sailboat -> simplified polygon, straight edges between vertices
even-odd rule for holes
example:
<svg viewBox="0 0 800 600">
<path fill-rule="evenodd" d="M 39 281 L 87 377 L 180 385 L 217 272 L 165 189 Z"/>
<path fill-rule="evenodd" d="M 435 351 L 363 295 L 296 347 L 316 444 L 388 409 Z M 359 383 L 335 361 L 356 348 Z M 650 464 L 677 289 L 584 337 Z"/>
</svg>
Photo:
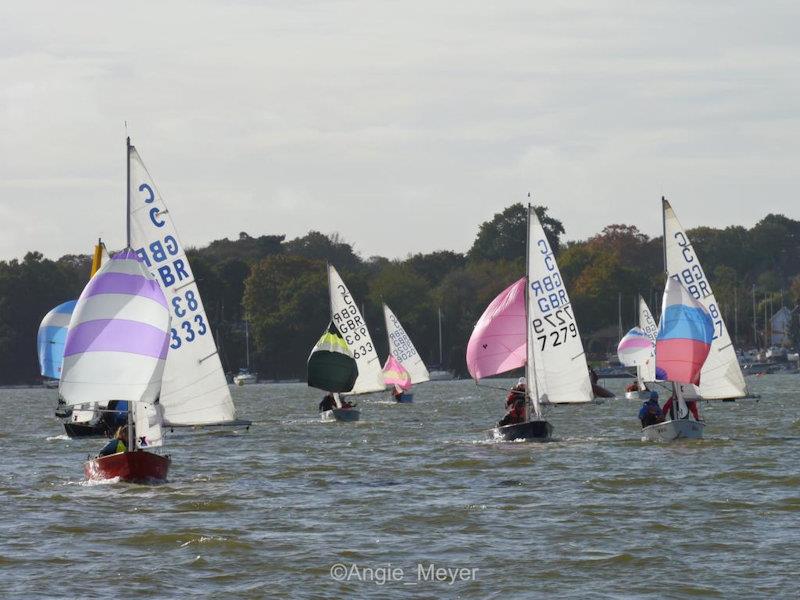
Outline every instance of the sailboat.
<svg viewBox="0 0 800 600">
<path fill-rule="evenodd" d="M 246 367 L 240 369 L 239 373 L 233 377 L 233 381 L 236 385 L 241 386 L 248 384 L 257 384 L 258 374 L 250 371 L 250 360 L 249 337 L 249 325 L 247 320 L 245 320 L 246 362 Z"/>
<path fill-rule="evenodd" d="M 714 335 L 709 356 L 703 367 L 700 387 L 695 390 L 689 388 L 686 392 L 706 400 L 722 400 L 749 397 L 746 385 L 733 344 L 723 319 L 722 314 L 711 287 L 690 241 L 666 198 L 662 197 L 662 206 L 664 237 L 664 257 L 667 276 L 679 280 L 694 298 L 701 303 L 711 316 L 714 324 Z"/>
<path fill-rule="evenodd" d="M 429 372 L 429 377 L 431 381 L 448 381 L 454 379 L 454 375 L 451 371 L 444 369 L 443 356 L 442 316 L 442 312 L 441 308 L 437 308 L 438 332 L 439 360 L 438 365 Z"/>
<path fill-rule="evenodd" d="M 160 401 L 164 411 L 164 424 L 169 427 L 250 426 L 250 421 L 237 419 L 236 411 L 198 288 L 183 246 L 180 241 L 170 211 L 136 149 L 127 137 L 128 183 L 128 226 L 131 246 L 144 264 L 152 273 L 166 296 L 171 313 L 170 348 L 164 370 Z"/>
<path fill-rule="evenodd" d="M 71 300 L 60 304 L 47 313 L 42 320 L 37 335 L 37 345 L 40 368 L 44 387 L 51 389 L 58 388 L 62 370 L 64 349 L 69 323 L 78 300 Z M 68 437 L 90 437 L 105 436 L 110 432 L 101 409 L 106 407 L 89 405 L 76 409 L 67 406 L 59 395 L 55 416 L 63 421 Z M 109 257 L 102 239 L 98 239 L 93 252 L 90 279 L 94 276 L 102 265 Z"/>
<path fill-rule="evenodd" d="M 63 370 L 59 388 L 60 394 L 68 406 L 87 404 L 103 405 L 113 400 L 125 401 L 132 409 L 127 411 L 128 433 L 126 451 L 89 460 L 83 465 L 87 479 L 108 479 L 118 477 L 123 481 L 140 482 L 166 479 L 171 458 L 149 451 L 163 443 L 159 394 L 169 346 L 170 316 L 166 298 L 161 289 L 133 251 L 128 248 L 103 266 L 89 282 L 78 300 L 70 322 L 65 345 Z"/>
<path fill-rule="evenodd" d="M 633 328 L 620 340 L 617 351 L 619 360 L 624 366 L 636 366 L 636 380 L 638 389 L 634 391 L 625 391 L 625 398 L 631 400 L 647 400 L 656 392 L 647 389 L 646 382 L 652 382 L 656 380 L 655 371 L 655 349 L 656 337 L 658 328 L 644 299 L 639 294 L 638 299 L 638 326 Z"/>
<path fill-rule="evenodd" d="M 413 401 L 412 385 L 425 382 L 430 380 L 430 375 L 423 361 L 410 338 L 391 309 L 384 302 L 383 306 L 387 338 L 389 343 L 389 356 L 383 369 L 384 375 L 384 382 L 388 385 L 395 385 L 395 401 L 402 403 L 409 403 Z M 393 360 L 398 364 L 393 364 Z"/>
<path fill-rule="evenodd" d="M 335 407 L 319 412 L 323 421 L 354 421 L 360 419 L 360 412 L 348 402 L 342 400 L 341 394 L 355 395 L 386 390 L 379 359 L 366 324 L 355 301 L 333 265 L 327 265 L 331 321 L 326 331 L 312 350 L 308 363 L 308 385 L 333 393 Z M 348 364 L 355 365 L 356 377 L 351 383 L 342 373 L 352 372 Z M 328 366 L 331 360 L 335 360 L 335 370 Z"/>
<path fill-rule="evenodd" d="M 642 427 L 642 441 L 669 441 L 680 438 L 702 438 L 705 425 L 703 421 L 691 418 L 684 391 L 684 386 L 696 386 L 702 383 L 702 370 L 710 354 L 715 327 L 711 315 L 676 278 L 669 277 L 666 284 L 656 344 L 656 371 L 660 379 L 672 383 L 674 400 L 665 421 Z"/>
<path fill-rule="evenodd" d="M 566 403 L 586 403 L 592 401 L 592 391 L 583 347 L 569 298 L 552 250 L 536 213 L 529 203 L 526 251 L 526 275 L 503 291 L 492 301 L 476 324 L 467 347 L 467 366 L 476 383 L 482 378 L 499 374 L 524 366 L 526 387 L 523 422 L 494 427 L 489 436 L 498 440 L 546 440 L 551 438 L 553 427 L 543 416 L 542 405 Z"/>
</svg>

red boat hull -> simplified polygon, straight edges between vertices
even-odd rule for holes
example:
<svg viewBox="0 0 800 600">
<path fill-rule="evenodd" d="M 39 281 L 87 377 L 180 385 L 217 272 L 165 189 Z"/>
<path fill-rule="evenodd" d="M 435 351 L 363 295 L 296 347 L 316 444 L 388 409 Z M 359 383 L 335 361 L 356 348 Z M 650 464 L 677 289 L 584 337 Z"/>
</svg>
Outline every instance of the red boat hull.
<svg viewBox="0 0 800 600">
<path fill-rule="evenodd" d="M 88 480 L 101 480 L 119 477 L 120 481 L 135 483 L 144 483 L 165 481 L 171 461 L 170 457 L 139 450 L 139 451 L 121 453 L 100 457 L 85 462 L 85 475 Z"/>
</svg>

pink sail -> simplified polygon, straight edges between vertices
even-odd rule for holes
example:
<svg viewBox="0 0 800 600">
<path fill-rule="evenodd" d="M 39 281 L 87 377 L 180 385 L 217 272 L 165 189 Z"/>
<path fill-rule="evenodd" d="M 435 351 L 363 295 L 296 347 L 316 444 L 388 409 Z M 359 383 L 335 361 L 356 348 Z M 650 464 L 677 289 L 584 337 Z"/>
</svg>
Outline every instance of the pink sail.
<svg viewBox="0 0 800 600">
<path fill-rule="evenodd" d="M 466 355 L 468 369 L 474 380 L 502 373 L 525 365 L 527 354 L 525 295 L 526 278 L 523 277 L 500 293 L 488 306 L 476 324 L 469 341 Z"/>
<path fill-rule="evenodd" d="M 383 368 L 383 372 L 384 382 L 388 385 L 394 385 L 398 388 L 404 391 L 408 391 L 412 387 L 410 375 L 398 360 L 394 356 L 390 354 L 387 359 L 386 363 Z"/>
</svg>

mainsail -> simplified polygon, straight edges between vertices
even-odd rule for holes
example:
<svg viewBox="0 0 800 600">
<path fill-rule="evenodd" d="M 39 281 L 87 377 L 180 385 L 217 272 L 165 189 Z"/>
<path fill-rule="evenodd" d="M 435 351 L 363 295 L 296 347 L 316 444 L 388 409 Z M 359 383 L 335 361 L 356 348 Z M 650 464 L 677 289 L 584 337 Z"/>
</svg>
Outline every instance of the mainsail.
<svg viewBox="0 0 800 600">
<path fill-rule="evenodd" d="M 335 325 L 331 321 L 309 356 L 307 364 L 307 381 L 308 385 L 325 391 L 337 393 L 348 392 L 352 390 L 358 376 L 358 371 L 356 363 L 348 346 Z"/>
<path fill-rule="evenodd" d="M 527 359 L 526 351 L 525 276 L 505 289 L 490 303 L 476 323 L 468 343 L 466 356 L 469 373 L 475 380 L 506 372 L 524 366 Z"/>
<path fill-rule="evenodd" d="M 39 327 L 37 338 L 37 345 L 41 376 L 57 380 L 61 377 L 64 349 L 69 323 L 78 300 L 72 300 L 58 305 L 45 315 Z"/>
<path fill-rule="evenodd" d="M 409 375 L 411 384 L 415 384 L 429 381 L 430 377 L 426 367 L 410 338 L 395 315 L 387 305 L 383 304 L 386 329 L 389 345 L 390 355 L 395 357 Z"/>
<path fill-rule="evenodd" d="M 170 317 L 165 296 L 156 282 L 141 263 L 134 252 L 129 250 L 121 252 L 104 265 L 85 287 L 74 310 L 65 343 L 64 362 L 59 391 L 66 404 L 73 405 L 118 400 L 154 403 L 158 398 L 168 350 Z"/>
<path fill-rule="evenodd" d="M 528 346 L 528 357 L 530 376 L 535 378 L 535 393 L 540 403 L 578 403 L 592 401 L 592 389 L 582 343 L 567 291 L 552 250 L 539 220 L 533 208 L 529 205 L 528 280 L 529 284 L 528 293 L 527 325 L 530 342 Z"/>
<path fill-rule="evenodd" d="M 709 355 L 703 367 L 701 375 L 701 383 L 698 390 L 702 399 L 718 399 L 743 397 L 747 394 L 746 386 L 731 339 L 724 322 L 720 308 L 693 248 L 667 199 L 662 199 L 664 226 L 665 266 L 668 276 L 681 282 L 694 298 L 700 302 L 712 317 L 714 328 L 714 336 Z"/>
<path fill-rule="evenodd" d="M 130 243 L 146 267 L 152 272 L 166 296 L 172 319 L 170 334 L 169 353 L 164 371 L 161 395 L 165 425 L 184 425 L 224 424 L 235 422 L 236 412 L 194 276 L 170 214 L 159 191 L 135 148 L 129 145 L 130 189 Z"/>
<path fill-rule="evenodd" d="M 329 264 L 328 268 L 331 314 L 333 323 L 341 334 L 351 353 L 356 362 L 358 370 L 358 377 L 350 393 L 354 394 L 378 391 L 385 389 L 380 362 L 369 332 L 365 322 L 353 298 L 335 268 Z"/>
</svg>

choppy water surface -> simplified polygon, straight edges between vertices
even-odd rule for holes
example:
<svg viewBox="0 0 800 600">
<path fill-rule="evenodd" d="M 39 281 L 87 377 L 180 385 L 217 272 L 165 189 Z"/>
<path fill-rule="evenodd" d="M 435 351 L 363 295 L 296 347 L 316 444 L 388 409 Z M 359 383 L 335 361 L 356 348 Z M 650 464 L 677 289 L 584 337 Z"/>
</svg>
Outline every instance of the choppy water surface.
<svg viewBox="0 0 800 600">
<path fill-rule="evenodd" d="M 0 597 L 273 597 L 318 597 L 609 598 L 796 597 L 800 546 L 800 453 L 799 376 L 773 376 L 749 381 L 762 401 L 701 405 L 707 421 L 706 440 L 660 445 L 638 442 L 637 403 L 619 400 L 600 405 L 555 408 L 549 413 L 558 441 L 544 444 L 486 443 L 483 431 L 503 414 L 503 393 L 464 382 L 437 382 L 418 386 L 413 405 L 396 405 L 378 395 L 359 400 L 363 421 L 356 424 L 321 424 L 315 414 L 320 394 L 302 385 L 257 385 L 232 390 L 241 416 L 255 420 L 251 431 L 172 435 L 168 441 L 173 464 L 167 485 L 145 486 L 117 483 L 87 486 L 82 477 L 82 460 L 103 445 L 101 440 L 67 440 L 52 413 L 56 392 L 38 389 L 0 391 Z M 430 565 L 452 571 L 432 582 Z M 618 391 L 624 382 L 605 382 Z"/>
</svg>

